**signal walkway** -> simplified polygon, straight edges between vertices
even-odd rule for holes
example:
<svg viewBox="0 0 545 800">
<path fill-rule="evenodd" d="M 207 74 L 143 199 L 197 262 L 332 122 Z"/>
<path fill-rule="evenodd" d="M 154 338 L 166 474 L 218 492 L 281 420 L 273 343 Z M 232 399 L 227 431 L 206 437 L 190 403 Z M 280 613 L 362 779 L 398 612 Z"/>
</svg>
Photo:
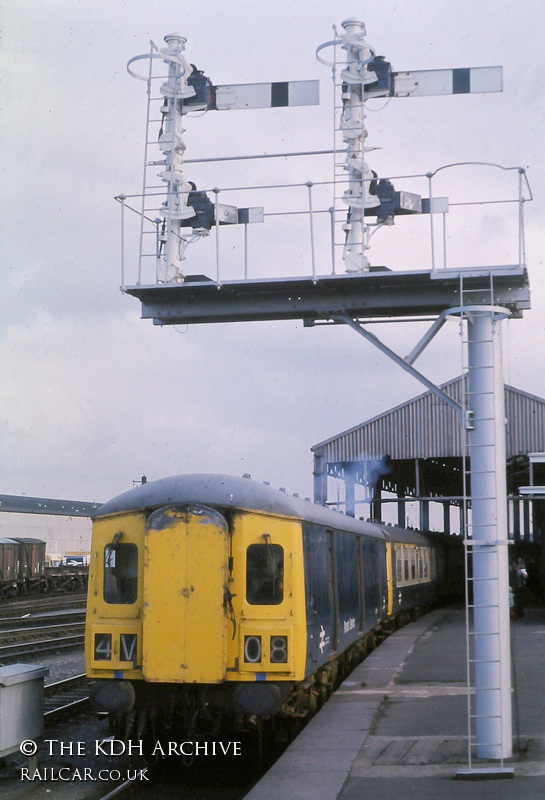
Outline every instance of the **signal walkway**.
<svg viewBox="0 0 545 800">
<path fill-rule="evenodd" d="M 513 710 L 514 756 L 504 764 L 514 768 L 514 778 L 456 780 L 458 770 L 467 765 L 467 711 L 465 641 L 465 613 L 460 607 L 435 610 L 393 634 L 359 665 L 264 777 L 244 798 L 250 800 L 360 800 L 365 796 L 378 800 L 463 800 L 478 797 L 482 800 L 543 800 L 545 792 L 545 609 L 527 609 L 524 618 L 511 623 L 511 644 L 513 663 Z M 474 768 L 491 764 L 473 759 Z"/>
</svg>

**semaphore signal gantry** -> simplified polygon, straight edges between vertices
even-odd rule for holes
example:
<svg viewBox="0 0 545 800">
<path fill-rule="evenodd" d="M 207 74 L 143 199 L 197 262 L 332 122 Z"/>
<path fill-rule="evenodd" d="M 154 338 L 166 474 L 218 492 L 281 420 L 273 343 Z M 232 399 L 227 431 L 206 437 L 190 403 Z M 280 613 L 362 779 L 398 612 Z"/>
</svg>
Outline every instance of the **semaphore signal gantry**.
<svg viewBox="0 0 545 800">
<path fill-rule="evenodd" d="M 137 285 L 150 284 L 147 267 L 154 260 L 156 284 L 180 284 L 187 280 L 183 266 L 188 245 L 208 237 L 213 229 L 219 239 L 219 225 L 245 225 L 245 278 L 247 278 L 247 224 L 265 222 L 263 206 L 242 207 L 218 202 L 220 190 L 198 188 L 187 170 L 186 152 L 184 118 L 205 112 L 315 105 L 319 103 L 319 80 L 312 80 L 215 86 L 206 74 L 188 61 L 185 54 L 186 39 L 176 32 L 164 37 L 165 47 L 159 48 L 151 41 L 149 53 L 131 58 L 127 66 L 130 75 L 147 83 L 148 102 L 142 194 L 116 198 L 140 215 L 140 241 Z M 448 198 L 423 197 L 417 192 L 397 190 L 389 177 L 379 177 L 365 159 L 375 147 L 367 147 L 366 104 L 371 99 L 502 91 L 502 67 L 393 72 L 392 65 L 367 42 L 364 22 L 349 18 L 342 23 L 342 33 L 317 48 L 316 58 L 331 67 L 336 96 L 334 100 L 335 136 L 333 150 L 207 159 L 215 161 L 333 153 L 332 205 L 328 210 L 331 217 L 332 274 L 336 273 L 336 247 L 341 247 L 344 274 L 360 274 L 369 271 L 370 238 L 380 227 L 392 225 L 397 215 L 445 212 L 448 208 Z M 313 183 L 308 181 L 312 274 L 316 280 L 311 190 Z M 148 61 L 147 74 L 136 72 L 136 62 Z M 216 241 L 216 279 L 219 283 L 219 245 Z M 139 197 L 141 208 L 133 208 L 126 200 Z M 154 147 L 159 157 L 149 158 Z M 323 56 L 333 50 L 330 60 Z M 156 186 L 158 176 L 164 187 Z"/>
</svg>

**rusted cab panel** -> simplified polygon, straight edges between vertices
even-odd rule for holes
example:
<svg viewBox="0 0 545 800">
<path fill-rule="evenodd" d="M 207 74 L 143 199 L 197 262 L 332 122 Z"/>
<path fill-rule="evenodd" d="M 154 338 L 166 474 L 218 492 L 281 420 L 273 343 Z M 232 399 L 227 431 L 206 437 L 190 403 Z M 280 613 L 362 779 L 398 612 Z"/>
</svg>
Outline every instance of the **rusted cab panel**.
<svg viewBox="0 0 545 800">
<path fill-rule="evenodd" d="M 223 516 L 216 510 L 200 504 L 164 506 L 150 515 L 147 521 L 144 545 L 144 567 L 145 571 L 143 636 L 146 644 L 143 656 L 143 676 L 146 681 L 177 683 L 221 683 L 226 677 L 226 614 L 224 599 L 227 583 L 228 547 L 228 526 Z"/>
</svg>

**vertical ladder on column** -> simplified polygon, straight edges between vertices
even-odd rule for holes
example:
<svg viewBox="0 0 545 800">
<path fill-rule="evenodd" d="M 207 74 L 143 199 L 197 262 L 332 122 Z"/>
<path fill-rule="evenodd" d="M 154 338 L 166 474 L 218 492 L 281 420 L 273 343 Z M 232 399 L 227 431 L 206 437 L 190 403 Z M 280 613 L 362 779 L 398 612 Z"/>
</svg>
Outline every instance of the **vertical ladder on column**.
<svg viewBox="0 0 545 800">
<path fill-rule="evenodd" d="M 154 96 L 154 83 L 157 90 L 159 80 L 165 80 L 169 77 L 166 69 L 162 75 L 153 74 L 153 68 L 155 63 L 154 54 L 158 54 L 159 48 L 150 41 L 149 71 L 147 81 L 147 104 L 140 216 L 140 233 L 138 267 L 138 284 L 141 284 L 144 272 L 144 283 L 156 282 L 155 264 L 161 248 L 165 244 L 161 241 L 161 222 L 164 228 L 164 213 L 161 217 L 162 203 L 165 196 L 165 186 L 158 178 L 158 170 L 164 162 L 164 157 L 156 161 L 150 161 L 150 147 L 155 154 L 162 156 L 159 149 L 158 142 L 162 126 L 162 117 L 160 109 L 165 99 L 160 95 Z M 149 271 L 152 265 L 153 272 Z"/>
<path fill-rule="evenodd" d="M 481 699 L 491 693 L 501 693 L 500 645 L 498 632 L 500 619 L 498 568 L 499 545 L 497 540 L 491 541 L 485 536 L 489 522 L 475 522 L 470 510 L 476 501 L 486 501 L 496 521 L 498 497 L 488 486 L 485 494 L 476 495 L 476 483 L 481 493 L 484 481 L 480 479 L 493 470 L 483 468 L 481 454 L 476 450 L 497 446 L 474 440 L 472 432 L 476 423 L 490 420 L 482 417 L 476 418 L 473 412 L 482 415 L 482 407 L 491 405 L 483 401 L 486 395 L 494 395 L 494 380 L 488 381 L 487 391 L 473 389 L 472 370 L 483 369 L 483 365 L 470 364 L 468 352 L 470 316 L 470 307 L 482 306 L 482 313 L 493 313 L 494 299 L 493 277 L 491 272 L 488 304 L 483 303 L 483 290 L 465 287 L 463 274 L 460 275 L 460 330 L 462 349 L 462 399 L 466 420 L 470 420 L 470 427 L 463 427 L 463 508 L 465 563 L 467 691 L 468 766 L 470 771 L 475 771 L 473 763 L 473 746 L 497 748 L 502 755 L 500 769 L 503 769 L 503 747 L 501 722 L 498 714 L 492 714 Z M 493 577 L 483 576 L 478 568 L 479 578 L 475 574 L 476 559 L 484 557 L 489 561 L 494 560 L 495 568 L 490 571 Z M 476 732 L 477 725 L 481 730 L 492 727 L 500 733 L 500 741 L 479 741 Z M 492 632 L 480 629 L 483 623 L 482 613 L 485 609 L 496 616 L 497 624 Z M 494 371 L 493 344 L 492 339 L 477 342 L 478 345 L 489 345 L 492 354 L 489 363 L 484 368 Z M 483 687 L 483 675 L 477 680 L 478 671 L 488 672 L 487 686 Z M 478 708 L 475 693 L 477 683 L 480 700 Z M 473 485 L 469 486 L 471 473 L 474 477 Z M 489 595 L 483 603 L 482 594 Z M 487 720 L 496 724 L 486 725 Z"/>
<path fill-rule="evenodd" d="M 334 25 L 335 44 L 333 48 L 334 58 L 332 70 L 333 88 L 332 110 L 333 158 L 333 181 L 332 204 L 332 274 L 336 273 L 337 249 L 341 242 L 341 236 L 337 233 L 339 226 L 345 221 L 345 211 L 342 204 L 342 186 L 346 184 L 347 177 L 346 172 L 346 161 L 340 123 L 343 105 L 339 101 L 342 84 L 338 79 L 339 70 L 342 69 L 342 64 L 338 60 L 338 32 Z"/>
</svg>

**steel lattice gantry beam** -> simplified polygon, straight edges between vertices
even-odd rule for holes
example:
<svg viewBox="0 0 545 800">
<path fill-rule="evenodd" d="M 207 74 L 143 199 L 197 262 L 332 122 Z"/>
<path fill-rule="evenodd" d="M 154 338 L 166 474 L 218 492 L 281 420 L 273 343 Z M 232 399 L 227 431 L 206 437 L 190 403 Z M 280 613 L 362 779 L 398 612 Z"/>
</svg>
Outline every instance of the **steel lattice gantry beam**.
<svg viewBox="0 0 545 800">
<path fill-rule="evenodd" d="M 201 276 L 187 276 L 185 283 L 131 286 L 124 288 L 127 293 L 138 298 L 142 304 L 142 318 L 151 319 L 158 325 L 301 319 L 307 322 L 327 320 L 344 313 L 354 318 L 412 317 L 436 315 L 460 305 L 460 281 L 463 274 L 464 291 L 471 291 L 473 304 L 486 304 L 490 302 L 491 280 L 493 278 L 494 302 L 508 309 L 514 317 L 520 317 L 523 310 L 531 307 L 528 276 L 525 268 L 517 265 L 499 267 L 394 272 L 384 268 L 374 268 L 368 273 L 321 277 L 270 279 L 217 282 Z"/>
</svg>

